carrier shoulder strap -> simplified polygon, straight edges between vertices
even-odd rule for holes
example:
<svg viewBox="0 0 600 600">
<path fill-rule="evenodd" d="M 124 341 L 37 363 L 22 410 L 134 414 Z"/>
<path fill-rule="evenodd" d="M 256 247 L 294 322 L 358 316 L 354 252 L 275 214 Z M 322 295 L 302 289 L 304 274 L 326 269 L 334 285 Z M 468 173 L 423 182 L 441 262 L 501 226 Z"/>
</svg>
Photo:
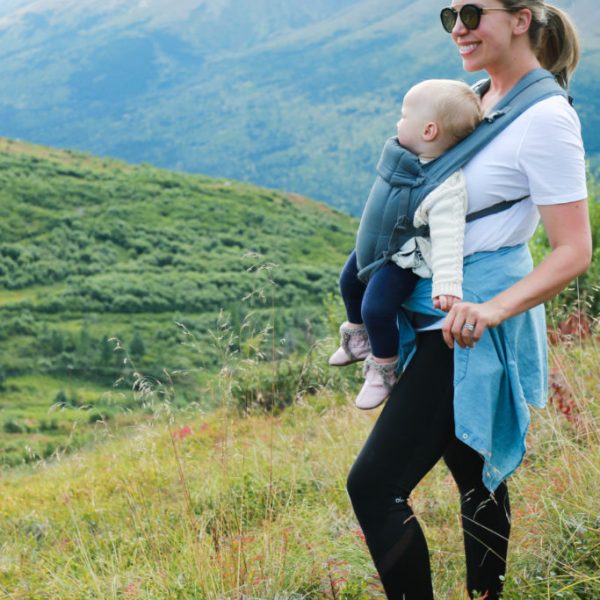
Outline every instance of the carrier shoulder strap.
<svg viewBox="0 0 600 600">
<path fill-rule="evenodd" d="M 436 159 L 424 165 L 424 170 L 430 178 L 441 182 L 454 172 L 462 167 L 476 154 L 519 116 L 536 103 L 555 95 L 561 95 L 569 100 L 567 92 L 558 84 L 554 76 L 547 70 L 539 68 L 528 72 L 513 88 L 485 117 L 473 133 Z M 489 88 L 489 80 L 482 80 L 475 85 L 475 90 L 482 93 Z"/>
</svg>

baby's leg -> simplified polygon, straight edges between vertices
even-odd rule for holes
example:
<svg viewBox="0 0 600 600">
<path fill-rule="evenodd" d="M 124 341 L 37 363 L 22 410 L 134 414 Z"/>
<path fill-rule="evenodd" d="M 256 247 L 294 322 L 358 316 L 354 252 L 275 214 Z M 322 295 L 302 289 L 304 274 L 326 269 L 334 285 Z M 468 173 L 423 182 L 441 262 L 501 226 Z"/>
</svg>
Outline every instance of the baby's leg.
<svg viewBox="0 0 600 600">
<path fill-rule="evenodd" d="M 366 287 L 364 283 L 358 279 L 357 275 L 358 271 L 356 259 L 356 253 L 353 249 L 340 275 L 340 289 L 346 310 L 348 322 L 352 324 L 362 324 L 361 308 Z"/>
<path fill-rule="evenodd" d="M 340 277 L 340 287 L 347 314 L 347 321 L 340 326 L 340 347 L 329 357 L 329 365 L 334 366 L 345 366 L 366 359 L 370 352 L 370 347 L 365 327 L 362 320 L 361 307 L 363 297 L 366 286 L 357 278 L 357 267 L 355 251 L 353 251 L 347 260 Z"/>
<path fill-rule="evenodd" d="M 399 340 L 397 321 L 397 316 L 402 304 L 411 294 L 419 278 L 410 270 L 401 268 L 390 262 L 374 273 L 368 282 L 362 305 L 362 319 L 366 326 L 374 358 L 391 358 L 397 356 Z"/>
</svg>

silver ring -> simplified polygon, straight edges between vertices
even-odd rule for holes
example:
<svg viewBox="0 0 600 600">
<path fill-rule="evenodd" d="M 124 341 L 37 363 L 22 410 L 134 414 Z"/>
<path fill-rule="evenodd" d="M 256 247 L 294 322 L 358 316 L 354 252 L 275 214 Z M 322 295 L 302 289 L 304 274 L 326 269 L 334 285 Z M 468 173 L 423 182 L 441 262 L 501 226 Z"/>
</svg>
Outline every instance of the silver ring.
<svg viewBox="0 0 600 600">
<path fill-rule="evenodd" d="M 475 328 L 475 325 L 472 323 L 466 323 L 463 325 L 463 329 L 467 329 L 468 331 L 473 332 Z"/>
</svg>

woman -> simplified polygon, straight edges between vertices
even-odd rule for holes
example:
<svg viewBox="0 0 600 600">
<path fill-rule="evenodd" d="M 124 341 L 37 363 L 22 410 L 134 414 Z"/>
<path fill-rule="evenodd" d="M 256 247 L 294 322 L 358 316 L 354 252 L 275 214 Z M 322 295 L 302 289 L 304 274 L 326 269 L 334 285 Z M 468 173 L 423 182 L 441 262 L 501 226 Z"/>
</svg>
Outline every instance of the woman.
<svg viewBox="0 0 600 600">
<path fill-rule="evenodd" d="M 530 403 L 541 405 L 544 399 L 543 369 L 538 369 L 531 385 L 531 364 L 517 354 L 525 338 L 517 338 L 521 324 L 543 320 L 541 303 L 553 297 L 590 265 L 591 237 L 587 207 L 584 155 L 578 118 L 564 97 L 556 96 L 543 100 L 524 112 L 465 166 L 471 213 L 505 199 L 530 196 L 508 210 L 468 224 L 465 233 L 465 286 L 472 285 L 477 302 L 464 301 L 454 305 L 445 318 L 430 324 L 416 318 L 417 337 L 416 352 L 396 386 L 348 476 L 348 493 L 389 599 L 424 600 L 433 598 L 427 543 L 407 501 L 415 486 L 442 456 L 454 477 L 461 495 L 461 509 L 467 567 L 467 589 L 470 597 L 499 598 L 502 591 L 510 529 L 510 506 L 505 477 L 520 461 L 524 447 L 515 449 L 519 457 L 515 465 L 501 469 L 497 479 L 488 470 L 489 456 L 461 429 L 464 420 L 481 409 L 474 394 L 479 384 L 472 378 L 488 368 L 482 347 L 496 349 L 501 344 L 516 352 L 521 380 L 514 382 L 513 372 L 482 377 L 480 381 L 497 378 L 497 388 L 523 387 Z M 526 74 L 541 66 L 551 71 L 565 88 L 579 58 L 578 41 L 567 15 L 539 0 L 479 0 L 475 6 L 456 1 L 443 13 L 443 23 L 457 47 L 466 71 L 486 70 L 492 83 L 481 99 L 487 112 Z M 541 217 L 553 251 L 534 270 L 520 271 L 529 259 L 526 245 Z M 509 282 L 492 292 L 478 270 L 487 262 Z M 545 336 L 539 336 L 529 353 L 545 360 Z M 513 422 L 488 424 L 513 441 Z M 529 417 L 526 413 L 522 433 L 524 437 Z M 469 285 L 468 272 L 477 273 Z"/>
</svg>

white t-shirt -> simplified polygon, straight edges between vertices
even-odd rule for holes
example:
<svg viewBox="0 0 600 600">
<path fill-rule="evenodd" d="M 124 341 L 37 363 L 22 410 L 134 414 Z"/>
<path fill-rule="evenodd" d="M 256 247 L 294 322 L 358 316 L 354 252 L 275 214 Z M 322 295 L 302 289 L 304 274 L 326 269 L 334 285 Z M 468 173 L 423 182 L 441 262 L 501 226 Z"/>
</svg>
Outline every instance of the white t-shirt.
<svg viewBox="0 0 600 600">
<path fill-rule="evenodd" d="M 465 230 L 464 256 L 479 251 L 492 251 L 504 246 L 514 246 L 528 241 L 533 234 L 539 221 L 539 215 L 536 205 L 560 204 L 585 199 L 587 195 L 585 162 L 580 122 L 576 113 L 562 96 L 553 96 L 538 103 L 523 113 L 481 150 L 464 168 L 467 185 L 469 207 L 467 212 L 473 212 L 505 200 L 511 200 L 529 194 L 530 198 L 522 201 L 505 211 L 468 223 Z"/>
<path fill-rule="evenodd" d="M 530 194 L 530 199 L 523 200 L 505 211 L 467 223 L 465 229 L 464 256 L 480 251 L 492 251 L 502 247 L 513 246 L 528 242 L 535 230 L 539 221 L 538 205 L 560 204 L 585 199 L 587 195 L 586 173 L 580 121 L 575 111 L 562 96 L 553 96 L 534 105 L 517 118 L 480 151 L 463 167 L 468 193 L 468 212 L 474 212 L 505 200 L 511 200 Z M 440 329 L 445 319 L 441 319 L 425 327 L 416 326 L 418 331 Z"/>
</svg>

